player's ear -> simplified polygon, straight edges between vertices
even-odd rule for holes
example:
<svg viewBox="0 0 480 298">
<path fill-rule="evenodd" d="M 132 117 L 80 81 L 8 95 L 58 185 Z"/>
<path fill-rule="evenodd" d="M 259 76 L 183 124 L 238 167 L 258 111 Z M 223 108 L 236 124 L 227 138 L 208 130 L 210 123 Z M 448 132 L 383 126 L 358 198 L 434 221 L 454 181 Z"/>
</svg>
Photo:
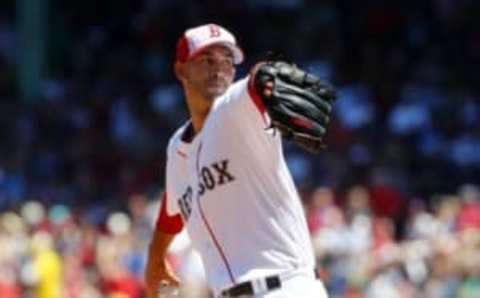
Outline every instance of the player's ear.
<svg viewBox="0 0 480 298">
<path fill-rule="evenodd" d="M 182 83 L 185 78 L 185 63 L 179 62 L 180 61 L 176 61 L 174 64 L 174 72 L 177 79 Z"/>
</svg>

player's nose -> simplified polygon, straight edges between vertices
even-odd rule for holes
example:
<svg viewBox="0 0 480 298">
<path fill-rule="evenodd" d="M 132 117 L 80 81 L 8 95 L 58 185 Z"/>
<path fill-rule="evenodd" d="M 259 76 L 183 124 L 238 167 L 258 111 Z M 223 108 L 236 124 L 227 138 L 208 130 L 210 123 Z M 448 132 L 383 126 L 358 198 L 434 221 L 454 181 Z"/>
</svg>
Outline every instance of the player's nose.
<svg viewBox="0 0 480 298">
<path fill-rule="evenodd" d="M 209 78 L 216 80 L 224 79 L 228 74 L 228 70 L 226 70 L 221 67 L 215 67 L 211 70 Z"/>
<path fill-rule="evenodd" d="M 221 62 L 217 61 L 216 60 L 213 64 L 212 62 L 211 68 L 213 72 L 217 74 L 221 73 L 225 71 L 225 67 L 223 67 Z"/>
</svg>

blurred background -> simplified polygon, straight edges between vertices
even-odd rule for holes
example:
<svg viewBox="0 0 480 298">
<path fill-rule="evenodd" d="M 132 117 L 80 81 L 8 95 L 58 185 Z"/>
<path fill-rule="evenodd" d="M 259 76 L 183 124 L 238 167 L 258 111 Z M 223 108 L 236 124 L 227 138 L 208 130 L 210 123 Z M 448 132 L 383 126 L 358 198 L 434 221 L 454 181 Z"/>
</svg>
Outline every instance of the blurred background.
<svg viewBox="0 0 480 298">
<path fill-rule="evenodd" d="M 234 32 L 248 59 L 237 71 L 240 78 L 269 50 L 275 50 L 322 77 L 332 81 L 340 92 L 324 153 L 315 157 L 285 142 L 285 154 L 303 200 L 318 264 L 317 270 L 332 297 L 480 297 L 480 1 L 470 0 L 348 0 L 284 0 L 190 1 L 156 0 L 119 1 L 1 0 L 0 5 L 0 297 L 77 298 L 115 297 L 139 298 L 144 296 L 142 279 L 148 244 L 157 215 L 159 195 L 164 187 L 165 148 L 170 134 L 188 118 L 180 86 L 173 77 L 172 65 L 176 40 L 187 27 L 216 21 Z M 204 286 L 201 264 L 183 233 L 172 247 L 170 259 L 185 284 L 184 297 L 210 297 Z"/>
</svg>

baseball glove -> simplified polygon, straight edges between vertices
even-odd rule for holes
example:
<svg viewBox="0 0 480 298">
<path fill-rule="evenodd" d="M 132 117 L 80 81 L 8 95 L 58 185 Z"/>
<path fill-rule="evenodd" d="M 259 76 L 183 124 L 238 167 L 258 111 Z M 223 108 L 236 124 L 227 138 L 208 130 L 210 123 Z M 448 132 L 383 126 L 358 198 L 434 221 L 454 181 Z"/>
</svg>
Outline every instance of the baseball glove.
<svg viewBox="0 0 480 298">
<path fill-rule="evenodd" d="M 284 138 L 290 139 L 303 148 L 311 152 L 316 153 L 326 147 L 323 139 L 331 116 L 332 104 L 336 98 L 334 90 L 314 75 L 300 69 L 293 64 L 282 62 L 266 62 L 258 65 L 254 72 L 254 84 L 255 88 L 262 99 L 272 122 L 272 126 L 279 130 Z"/>
</svg>

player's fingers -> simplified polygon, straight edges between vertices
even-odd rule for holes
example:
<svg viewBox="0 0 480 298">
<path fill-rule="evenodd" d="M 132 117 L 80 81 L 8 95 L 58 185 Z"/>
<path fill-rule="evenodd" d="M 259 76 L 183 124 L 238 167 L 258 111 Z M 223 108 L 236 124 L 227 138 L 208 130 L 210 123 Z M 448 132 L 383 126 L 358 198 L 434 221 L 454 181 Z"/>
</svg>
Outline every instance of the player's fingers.
<svg viewBox="0 0 480 298">
<path fill-rule="evenodd" d="M 174 279 L 162 279 L 160 282 L 154 285 L 150 284 L 151 285 L 147 285 L 147 290 L 146 288 L 147 296 L 149 298 L 159 298 L 159 294 L 165 294 L 174 292 L 178 292 L 178 288 L 180 287 L 179 281 Z"/>
<path fill-rule="evenodd" d="M 166 269 L 161 276 L 159 280 L 160 280 L 160 285 L 164 285 L 165 284 L 173 286 L 178 286 L 180 285 L 180 281 L 179 279 L 173 272 L 170 268 L 166 268 Z"/>
<path fill-rule="evenodd" d="M 270 81 L 266 83 L 263 91 L 263 95 L 268 98 L 271 97 L 271 96 L 273 92 L 273 86 L 274 86 L 273 82 Z"/>
<path fill-rule="evenodd" d="M 180 285 L 180 281 L 174 276 L 168 276 L 160 281 L 160 287 L 172 286 L 177 287 Z"/>
<path fill-rule="evenodd" d="M 167 287 L 160 288 L 158 292 L 158 297 L 156 298 L 170 298 L 179 297 L 180 295 L 180 289 L 177 287 L 169 286 L 165 286 Z"/>
</svg>

